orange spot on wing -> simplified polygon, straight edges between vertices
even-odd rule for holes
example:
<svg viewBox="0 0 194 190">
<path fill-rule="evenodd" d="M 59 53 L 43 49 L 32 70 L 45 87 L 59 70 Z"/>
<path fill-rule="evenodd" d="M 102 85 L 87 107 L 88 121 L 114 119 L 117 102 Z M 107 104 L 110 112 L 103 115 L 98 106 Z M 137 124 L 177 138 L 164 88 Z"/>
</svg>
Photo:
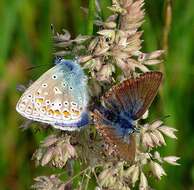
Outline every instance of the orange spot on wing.
<svg viewBox="0 0 194 190">
<path fill-rule="evenodd" d="M 62 114 L 61 113 L 59 110 L 55 110 L 54 113 L 57 117 L 58 116 Z"/>
<path fill-rule="evenodd" d="M 44 106 L 40 109 L 44 112 L 48 111 L 47 110 L 47 107 L 45 106 Z"/>
<path fill-rule="evenodd" d="M 49 115 L 54 115 L 54 111 L 51 109 L 49 109 L 48 112 Z"/>
<path fill-rule="evenodd" d="M 71 114 L 67 111 L 63 111 L 63 113 L 64 117 L 68 118 L 70 115 Z"/>
</svg>

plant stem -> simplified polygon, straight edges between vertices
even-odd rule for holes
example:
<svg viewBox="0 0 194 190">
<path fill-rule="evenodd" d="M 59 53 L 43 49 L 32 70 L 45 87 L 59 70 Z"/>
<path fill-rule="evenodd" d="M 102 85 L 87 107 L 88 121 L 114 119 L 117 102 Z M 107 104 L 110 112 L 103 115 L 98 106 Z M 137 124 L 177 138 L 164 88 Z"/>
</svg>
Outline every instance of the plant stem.
<svg viewBox="0 0 194 190">
<path fill-rule="evenodd" d="M 87 30 L 87 35 L 92 35 L 93 33 L 93 25 L 95 13 L 95 0 L 89 0 L 89 6 L 88 15 Z"/>
<path fill-rule="evenodd" d="M 73 173 L 73 165 L 72 167 L 73 162 L 72 164 L 73 161 L 69 160 L 67 162 L 67 166 L 68 176 L 71 177 L 72 177 Z M 71 181 L 65 186 L 65 190 L 72 190 L 72 181 Z"/>
<path fill-rule="evenodd" d="M 92 171 L 96 179 L 96 181 L 99 187 L 102 189 L 102 188 L 97 175 L 95 169 L 96 168 L 92 168 Z"/>
<path fill-rule="evenodd" d="M 75 175 L 65 182 L 65 186 L 66 185 L 72 181 L 79 176 L 85 172 L 89 169 L 91 168 L 89 167 L 86 168 L 77 174 Z"/>
<path fill-rule="evenodd" d="M 163 34 L 162 45 L 162 49 L 165 50 L 165 56 L 167 57 L 168 52 L 169 40 L 169 35 L 171 30 L 172 18 L 172 0 L 165 0 L 164 9 L 164 23 Z M 160 71 L 164 73 L 165 73 L 165 66 L 166 65 L 162 64 L 160 66 Z M 160 88 L 160 95 L 163 96 L 164 90 L 162 88 L 164 87 Z M 164 103 L 161 104 L 164 105 Z"/>
<path fill-rule="evenodd" d="M 85 190 L 88 190 L 89 181 L 91 178 L 90 174 L 91 176 L 91 167 L 87 175 L 85 176 L 87 177 L 86 181 Z"/>
<path fill-rule="evenodd" d="M 167 0 L 165 1 L 164 14 L 164 23 L 163 36 L 162 49 L 163 49 L 166 51 L 166 55 L 168 52 L 169 38 L 169 34 L 171 29 L 172 17 L 172 2 L 171 0 Z M 164 66 L 164 64 L 160 64 L 163 66 Z M 164 71 L 164 68 L 161 70 Z"/>
</svg>

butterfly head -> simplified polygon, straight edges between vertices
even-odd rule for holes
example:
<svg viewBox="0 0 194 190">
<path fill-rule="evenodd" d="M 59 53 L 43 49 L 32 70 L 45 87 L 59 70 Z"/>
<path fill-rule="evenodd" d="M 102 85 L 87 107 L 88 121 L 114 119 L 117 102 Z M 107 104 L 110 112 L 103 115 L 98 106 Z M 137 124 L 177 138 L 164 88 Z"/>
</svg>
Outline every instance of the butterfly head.
<svg viewBox="0 0 194 190">
<path fill-rule="evenodd" d="M 76 64 L 71 60 L 66 60 L 60 57 L 57 57 L 55 60 L 55 64 L 58 65 L 60 65 L 64 67 L 69 71 L 74 71 L 72 70 L 76 69 Z"/>
<path fill-rule="evenodd" d="M 62 57 L 58 56 L 56 56 L 54 60 L 54 64 L 56 65 L 60 63 L 63 59 Z"/>
</svg>

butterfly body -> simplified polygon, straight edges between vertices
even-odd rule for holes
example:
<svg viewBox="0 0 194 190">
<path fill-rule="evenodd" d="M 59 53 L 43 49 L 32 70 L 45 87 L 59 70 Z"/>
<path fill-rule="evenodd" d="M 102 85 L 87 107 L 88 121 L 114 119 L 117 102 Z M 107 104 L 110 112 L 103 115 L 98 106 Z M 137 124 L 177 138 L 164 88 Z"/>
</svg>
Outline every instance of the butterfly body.
<svg viewBox="0 0 194 190">
<path fill-rule="evenodd" d="M 115 151 L 124 159 L 130 160 L 134 159 L 135 151 L 135 139 L 133 133 L 138 130 L 136 128 L 136 123 L 138 119 L 140 119 L 149 107 L 157 93 L 160 84 L 162 80 L 162 73 L 158 72 L 149 72 L 141 75 L 137 78 L 128 79 L 110 89 L 104 96 L 102 99 L 102 105 L 94 111 L 94 117 L 96 126 L 98 130 L 104 137 L 107 143 L 115 146 Z"/>
<path fill-rule="evenodd" d="M 88 124 L 87 105 L 88 100 L 87 85 L 87 79 L 84 73 L 79 64 L 71 60 L 66 60 L 62 59 L 57 61 L 55 66 L 46 72 L 26 90 L 20 99 L 17 104 L 16 109 L 20 114 L 27 118 L 32 120 L 50 124 L 56 128 L 64 130 L 74 130 Z"/>
<path fill-rule="evenodd" d="M 104 124 L 109 125 L 113 127 L 118 135 L 124 138 L 130 134 L 133 133 L 134 129 L 134 121 L 131 117 L 130 114 L 124 111 L 123 111 L 116 113 L 115 113 L 104 106 L 101 106 L 101 107 L 97 109 L 100 110 L 101 114 L 103 114 L 103 123 L 106 123 Z"/>
</svg>

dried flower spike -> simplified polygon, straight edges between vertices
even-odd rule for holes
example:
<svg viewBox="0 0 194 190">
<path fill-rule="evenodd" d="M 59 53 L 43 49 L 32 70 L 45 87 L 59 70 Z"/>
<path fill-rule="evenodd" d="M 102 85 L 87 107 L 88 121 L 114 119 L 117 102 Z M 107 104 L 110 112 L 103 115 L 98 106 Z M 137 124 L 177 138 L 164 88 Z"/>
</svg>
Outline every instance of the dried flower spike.
<svg viewBox="0 0 194 190">
<path fill-rule="evenodd" d="M 162 121 L 158 120 L 151 123 L 146 123 L 141 127 L 137 121 L 137 132 L 131 136 L 137 145 L 133 147 L 133 159 L 129 161 L 124 161 L 119 159 L 118 154 L 115 150 L 121 150 L 113 143 L 107 143 L 102 137 L 98 135 L 93 127 L 89 127 L 77 134 L 73 133 L 69 134 L 62 133 L 48 136 L 41 144 L 39 149 L 34 153 L 33 157 L 37 165 L 61 168 L 67 168 L 68 179 L 65 183 L 55 175 L 49 176 L 42 176 L 35 178 L 35 184 L 31 187 L 37 190 L 60 190 L 65 189 L 66 184 L 73 181 L 75 177 L 82 177 L 75 189 L 87 189 L 89 182 L 94 174 L 97 184 L 96 190 L 110 189 L 113 190 L 128 190 L 139 187 L 140 190 L 146 190 L 150 189 L 148 182 L 150 173 L 158 179 L 166 174 L 163 168 L 163 163 L 168 163 L 172 165 L 180 165 L 176 162 L 180 157 L 172 156 L 162 157 L 156 149 L 157 147 L 166 145 L 165 136 L 175 139 L 177 138 L 175 134 L 177 130 L 164 125 Z M 103 92 L 113 86 L 113 81 L 116 83 L 131 77 L 136 78 L 142 73 L 149 72 L 152 65 L 156 65 L 162 62 L 161 58 L 164 53 L 163 50 L 145 53 L 141 51 L 142 43 L 142 34 L 141 27 L 144 21 L 144 0 L 112 0 L 112 6 L 108 7 L 113 13 L 104 21 L 100 16 L 100 9 L 98 1 L 96 1 L 97 7 L 96 17 L 94 22 L 99 29 L 94 36 L 79 35 L 73 39 L 68 31 L 64 30 L 62 34 L 55 33 L 53 38 L 56 50 L 54 55 L 77 57 L 79 62 L 87 72 L 89 76 L 88 90 L 90 94 L 91 103 L 87 107 L 92 112 L 91 121 L 94 115 L 93 108 L 98 107 L 98 103 Z M 80 167 L 86 166 L 86 169 L 82 170 L 74 176 L 72 176 L 72 168 L 67 167 L 68 160 L 77 159 L 75 163 L 79 163 Z M 148 109 L 147 112 L 139 119 L 146 119 L 148 116 Z M 116 141 L 111 134 L 109 140 Z M 125 154 L 130 149 L 123 149 L 127 151 L 119 151 Z M 87 14 L 90 14 L 90 10 L 84 9 Z M 113 108 L 117 112 L 121 108 Z M 105 131 L 103 131 L 101 136 L 105 135 Z M 115 99 L 115 95 L 111 97 Z"/>
</svg>

